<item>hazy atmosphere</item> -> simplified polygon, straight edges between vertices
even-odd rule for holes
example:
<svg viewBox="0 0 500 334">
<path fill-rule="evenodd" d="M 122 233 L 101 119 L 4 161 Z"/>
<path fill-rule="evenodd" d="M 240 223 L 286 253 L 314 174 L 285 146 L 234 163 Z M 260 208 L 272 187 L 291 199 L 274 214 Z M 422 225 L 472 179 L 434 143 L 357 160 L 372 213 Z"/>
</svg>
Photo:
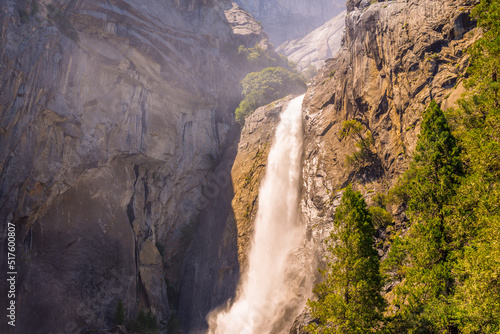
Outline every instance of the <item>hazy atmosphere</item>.
<svg viewBox="0 0 500 334">
<path fill-rule="evenodd" d="M 229 334 L 500 333 L 500 0 L 0 0 L 0 266 L 1 334 Z"/>
</svg>

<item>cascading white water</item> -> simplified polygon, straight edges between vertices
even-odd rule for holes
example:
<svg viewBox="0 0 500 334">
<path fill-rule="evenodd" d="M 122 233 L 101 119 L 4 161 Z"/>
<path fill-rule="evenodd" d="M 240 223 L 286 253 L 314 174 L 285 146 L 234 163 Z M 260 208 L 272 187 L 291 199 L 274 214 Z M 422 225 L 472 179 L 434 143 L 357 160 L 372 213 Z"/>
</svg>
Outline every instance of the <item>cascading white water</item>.
<svg viewBox="0 0 500 334">
<path fill-rule="evenodd" d="M 301 161 L 303 137 L 301 110 L 304 95 L 291 100 L 282 114 L 268 158 L 268 163 L 265 176 L 259 190 L 259 207 L 255 222 L 255 232 L 249 258 L 248 272 L 242 279 L 236 299 L 229 309 L 212 312 L 208 317 L 210 334 L 254 334 L 279 333 L 283 331 L 282 320 L 290 315 L 289 303 L 294 300 L 297 293 L 291 286 L 298 284 L 289 284 L 290 277 L 300 280 L 300 275 L 295 276 L 287 273 L 289 257 L 293 250 L 300 246 L 303 239 L 304 229 L 300 224 L 298 217 L 299 191 L 301 172 Z"/>
</svg>

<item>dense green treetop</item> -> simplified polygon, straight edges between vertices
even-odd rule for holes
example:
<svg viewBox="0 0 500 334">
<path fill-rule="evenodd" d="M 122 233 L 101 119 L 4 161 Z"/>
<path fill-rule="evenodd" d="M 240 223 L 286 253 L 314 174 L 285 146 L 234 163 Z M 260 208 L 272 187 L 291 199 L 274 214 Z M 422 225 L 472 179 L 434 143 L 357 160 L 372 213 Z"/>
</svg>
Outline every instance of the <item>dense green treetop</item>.
<svg viewBox="0 0 500 334">
<path fill-rule="evenodd" d="M 340 205 L 336 210 L 334 224 L 334 230 L 326 241 L 329 258 L 325 269 L 321 271 L 324 281 L 316 286 L 314 291 L 318 300 L 309 300 L 308 304 L 317 322 L 309 324 L 308 330 L 313 333 L 366 333 L 377 329 L 385 303 L 380 293 L 382 284 L 379 268 L 379 257 L 373 246 L 373 236 L 375 231 L 370 214 L 360 192 L 354 192 L 350 185 L 344 192 Z"/>
<path fill-rule="evenodd" d="M 259 107 L 281 98 L 289 94 L 296 94 L 304 92 L 307 87 L 305 83 L 304 78 L 300 75 L 282 67 L 268 67 L 259 72 L 254 72 L 250 73 L 241 81 L 242 89 L 242 93 L 245 97 L 235 112 L 237 121 L 243 125 L 245 117 L 253 112 Z"/>
</svg>

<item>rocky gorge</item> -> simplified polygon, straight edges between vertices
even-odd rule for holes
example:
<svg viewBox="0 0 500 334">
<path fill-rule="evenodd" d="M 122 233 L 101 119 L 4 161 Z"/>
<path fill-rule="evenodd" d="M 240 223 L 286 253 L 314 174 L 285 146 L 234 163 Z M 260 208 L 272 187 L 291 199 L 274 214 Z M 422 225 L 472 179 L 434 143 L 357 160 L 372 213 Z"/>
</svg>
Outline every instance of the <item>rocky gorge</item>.
<svg viewBox="0 0 500 334">
<path fill-rule="evenodd" d="M 245 6 L 273 13 L 268 7 L 283 5 L 242 2 L 241 7 L 226 0 L 154 1 L 146 4 L 133 0 L 23 1 L 1 1 L 0 180 L 0 213 L 3 234 L 9 221 L 16 225 L 18 258 L 17 299 L 19 326 L 14 333 L 86 333 L 111 327 L 117 303 L 122 300 L 131 319 L 142 309 L 156 315 L 162 333 L 205 333 L 207 313 L 228 302 L 236 293 L 239 278 L 246 269 L 257 210 L 259 184 L 264 176 L 269 150 L 282 111 L 293 97 L 289 96 L 254 111 L 240 131 L 232 113 L 241 98 L 238 83 L 247 72 L 227 53 L 240 45 L 272 47 L 260 23 L 243 10 Z M 446 108 L 453 105 L 464 90 L 462 82 L 468 63 L 467 48 L 481 35 L 468 15 L 476 0 L 420 0 L 367 2 L 348 0 L 343 42 L 337 55 L 329 60 L 308 88 L 303 105 L 304 145 L 300 209 L 307 239 L 295 253 L 292 267 L 306 278 L 295 287 L 300 291 L 292 302 L 303 307 L 325 253 L 323 242 L 331 229 L 332 215 L 346 185 L 354 182 L 369 203 L 374 194 L 387 191 L 407 167 L 416 143 L 423 111 L 432 98 Z M 356 150 L 354 140 L 338 136 L 343 120 L 358 120 L 373 137 L 373 158 L 355 167 L 345 164 L 346 157 Z M 332 3 L 310 7 L 324 15 L 324 22 L 312 18 L 315 28 L 335 15 Z M 310 316 L 305 310 L 291 326 L 291 333 L 301 333 Z M 405 215 L 395 206 L 392 213 L 398 217 L 397 228 L 405 229 Z M 385 256 L 389 245 L 383 242 L 378 249 L 381 257 Z M 298 9 L 308 4 L 282 2 Z M 380 230 L 381 241 L 390 231 Z M 269 22 L 279 22 L 272 15 Z M 171 325 L 174 318 L 180 325 Z"/>
</svg>

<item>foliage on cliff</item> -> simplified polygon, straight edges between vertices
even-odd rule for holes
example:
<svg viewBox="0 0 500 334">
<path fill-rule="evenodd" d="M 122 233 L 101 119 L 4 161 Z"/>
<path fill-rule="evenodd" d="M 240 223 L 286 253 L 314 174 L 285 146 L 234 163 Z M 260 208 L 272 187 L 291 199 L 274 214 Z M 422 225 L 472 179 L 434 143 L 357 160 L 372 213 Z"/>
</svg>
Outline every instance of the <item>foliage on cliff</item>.
<svg viewBox="0 0 500 334">
<path fill-rule="evenodd" d="M 397 263 L 397 270 L 405 279 L 396 287 L 394 305 L 398 310 L 391 324 L 396 332 L 445 331 L 452 328 L 450 306 L 448 299 L 454 289 L 454 281 L 452 275 L 452 262 L 454 246 L 451 229 L 446 218 L 449 214 L 458 185 L 463 173 L 457 144 L 442 111 L 433 100 L 425 113 L 414 158 L 409 168 L 392 192 L 396 197 L 405 202 L 408 208 L 406 213 L 411 223 L 407 236 L 389 254 L 392 261 Z"/>
<path fill-rule="evenodd" d="M 304 92 L 307 88 L 304 77 L 297 72 L 296 65 L 285 56 L 277 54 L 271 47 L 265 48 L 256 43 L 255 46 L 250 48 L 240 45 L 237 50 L 231 47 L 226 47 L 225 52 L 233 61 L 241 67 L 245 73 L 248 73 L 241 82 L 243 98 L 235 112 L 235 116 L 236 120 L 240 125 L 244 124 L 245 117 L 253 112 L 259 107 L 281 98 L 289 94 Z"/>
<path fill-rule="evenodd" d="M 268 67 L 259 72 L 253 72 L 248 74 L 241 82 L 242 88 L 242 93 L 245 97 L 241 102 L 235 112 L 237 121 L 241 124 L 243 124 L 246 116 L 250 114 L 259 107 L 281 98 L 289 94 L 299 93 L 306 90 L 306 85 L 302 76 L 282 67 Z"/>
<path fill-rule="evenodd" d="M 406 209 L 407 227 L 391 235 L 391 248 L 387 257 L 381 264 L 382 271 L 388 279 L 388 306 L 380 333 L 500 333 L 500 81 L 500 0 L 482 0 L 472 12 L 484 34 L 469 50 L 470 60 L 465 87 L 469 90 L 455 109 L 443 112 L 433 100 L 424 113 L 417 145 L 411 164 L 390 193 L 389 199 Z M 309 304 L 318 325 L 310 325 L 310 332 L 330 333 L 332 328 L 340 328 L 335 322 L 338 306 L 337 283 L 328 277 L 315 289 L 320 301 Z M 361 127 L 352 121 L 343 127 L 341 136 L 348 136 L 361 131 Z M 320 332 L 317 328 L 328 323 L 336 325 Z M 357 317 L 365 317 L 361 305 Z M 362 261 L 367 257 L 358 255 L 357 260 Z M 346 272 L 339 270 L 341 277 Z M 357 332 L 350 329 L 343 332 Z M 334 254 L 341 259 L 342 254 Z M 372 288 L 379 287 L 374 282 Z"/>
<path fill-rule="evenodd" d="M 273 50 L 263 48 L 257 44 L 251 48 L 246 48 L 242 45 L 239 46 L 237 54 L 240 63 L 245 63 L 253 71 L 259 71 L 263 69 L 263 68 L 280 66 L 286 68 L 290 70 L 295 70 L 295 64 L 288 60 L 286 56 L 280 55 Z"/>
<path fill-rule="evenodd" d="M 349 120 L 343 122 L 342 127 L 339 133 L 339 137 L 342 139 L 349 137 L 353 138 L 356 142 L 355 146 L 357 150 L 353 154 L 346 157 L 346 162 L 348 166 L 358 167 L 366 162 L 369 162 L 376 155 L 373 151 L 373 138 L 372 134 L 370 130 L 365 131 L 365 127 L 357 120 Z M 367 132 L 364 135 L 363 132 Z"/>
<path fill-rule="evenodd" d="M 499 333 L 500 327 L 500 170 L 500 0 L 484 0 L 473 10 L 473 15 L 477 17 L 479 26 L 484 30 L 484 37 L 475 44 L 471 51 L 472 65 L 469 69 L 470 78 L 465 85 L 469 90 L 468 96 L 461 102 L 460 107 L 451 116 L 452 122 L 464 151 L 463 160 L 467 167 L 467 172 L 456 197 L 454 211 L 450 218 L 450 223 L 463 247 L 461 249 L 454 264 L 453 272 L 458 282 L 452 301 L 455 306 L 455 315 L 458 326 L 465 333 L 483 332 L 488 333 Z"/>
<path fill-rule="evenodd" d="M 498 78 L 500 71 L 500 2 L 496 0 L 484 0 L 472 11 L 484 33 L 484 37 L 474 44 L 470 51 L 471 59 L 466 86 L 469 90 L 465 98 L 459 102 L 459 107 L 447 113 L 447 120 L 437 105 L 432 102 L 424 117 L 421 133 L 413 163 L 391 192 L 406 204 L 409 221 L 409 230 L 405 236 L 394 241 L 388 258 L 383 265 L 393 279 L 401 281 L 395 288 L 396 297 L 392 303 L 394 314 L 388 319 L 387 328 L 390 332 L 427 333 L 498 333 L 500 329 L 500 198 L 500 85 Z"/>
<path fill-rule="evenodd" d="M 312 323 L 308 326 L 308 330 L 313 333 L 366 333 L 377 327 L 385 304 L 380 292 L 382 287 L 382 282 L 379 270 L 379 262 L 378 255 L 373 246 L 373 236 L 375 232 L 372 219 L 360 192 L 354 192 L 350 186 L 345 190 L 340 205 L 335 212 L 334 229 L 327 240 L 328 253 L 330 257 L 325 269 L 321 271 L 324 281 L 316 286 L 314 291 L 319 300 L 308 300 L 312 315 L 317 319 L 319 323 Z"/>
</svg>

